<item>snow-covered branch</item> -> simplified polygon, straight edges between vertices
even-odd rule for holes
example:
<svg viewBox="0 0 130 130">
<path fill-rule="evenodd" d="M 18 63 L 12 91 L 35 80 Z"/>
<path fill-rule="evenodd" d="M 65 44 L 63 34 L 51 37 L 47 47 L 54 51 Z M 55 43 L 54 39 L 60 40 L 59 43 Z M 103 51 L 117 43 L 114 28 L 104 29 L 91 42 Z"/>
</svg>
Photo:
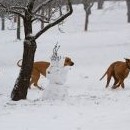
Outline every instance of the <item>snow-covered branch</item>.
<svg viewBox="0 0 130 130">
<path fill-rule="evenodd" d="M 50 23 L 38 32 L 34 37 L 34 39 L 36 39 L 49 29 L 54 26 L 61 22 L 70 15 L 72 14 L 73 10 L 71 2 L 71 0 L 68 0 L 68 4 L 69 10 L 66 14 L 61 15 L 58 19 L 51 23 Z"/>
<path fill-rule="evenodd" d="M 0 6 L 1 10 L 4 10 L 4 12 L 9 13 L 17 14 L 18 15 L 23 18 L 24 18 L 24 15 L 19 11 L 20 9 L 23 10 L 23 7 L 18 6 L 20 7 L 16 6 L 18 7 L 10 6 L 12 7 L 7 7 L 7 6 L 1 3 L 0 2 Z M 24 9 L 25 9 L 25 8 L 24 7 Z"/>
<path fill-rule="evenodd" d="M 23 10 L 24 12 L 26 9 L 26 8 L 22 6 L 12 6 L 11 9 Z"/>
<path fill-rule="evenodd" d="M 37 6 L 33 12 L 33 14 L 36 14 L 42 7 L 47 5 L 48 4 L 52 1 L 54 0 L 47 0 L 42 3 L 43 4 L 38 5 L 38 8 Z"/>
<path fill-rule="evenodd" d="M 44 20 L 41 18 L 34 18 L 34 20 L 33 18 L 31 22 L 35 22 L 34 21 L 38 20 L 44 23 L 49 23 L 49 21 L 45 20 Z"/>
</svg>

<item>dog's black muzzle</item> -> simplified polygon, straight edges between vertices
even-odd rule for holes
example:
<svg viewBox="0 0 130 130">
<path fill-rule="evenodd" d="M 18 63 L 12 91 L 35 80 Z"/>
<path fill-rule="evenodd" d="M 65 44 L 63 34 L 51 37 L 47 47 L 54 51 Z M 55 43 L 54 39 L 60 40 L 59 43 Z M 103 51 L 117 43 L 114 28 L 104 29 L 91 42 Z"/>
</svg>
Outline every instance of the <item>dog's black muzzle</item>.
<svg viewBox="0 0 130 130">
<path fill-rule="evenodd" d="M 75 64 L 72 62 L 71 65 L 72 66 Z"/>
</svg>

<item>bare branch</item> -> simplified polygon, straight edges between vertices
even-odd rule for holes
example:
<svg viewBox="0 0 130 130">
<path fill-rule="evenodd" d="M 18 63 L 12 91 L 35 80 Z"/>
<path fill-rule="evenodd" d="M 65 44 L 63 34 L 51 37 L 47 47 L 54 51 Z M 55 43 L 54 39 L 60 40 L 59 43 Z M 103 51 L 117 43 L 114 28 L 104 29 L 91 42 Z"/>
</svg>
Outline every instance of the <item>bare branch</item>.
<svg viewBox="0 0 130 130">
<path fill-rule="evenodd" d="M 5 6 L 4 4 L 0 3 L 0 8 L 1 6 L 6 13 L 11 13 L 16 14 L 23 18 L 24 18 L 24 14 L 23 16 L 22 13 L 18 12 L 18 10 L 16 10 L 10 7 L 10 8 Z"/>
<path fill-rule="evenodd" d="M 7 12 L 15 14 L 19 16 L 24 19 L 24 15 L 23 15 L 20 13 L 16 11 L 12 10 L 7 10 Z"/>
<path fill-rule="evenodd" d="M 90 9 L 94 4 L 94 0 L 92 0 L 92 2 L 90 4 Z"/>
<path fill-rule="evenodd" d="M 34 20 L 33 18 L 31 22 L 33 22 L 37 20 L 38 20 L 45 23 L 49 23 L 49 21 L 46 21 L 41 18 L 34 18 Z"/>
<path fill-rule="evenodd" d="M 6 8 L 6 6 L 1 3 L 0 4 L 1 7 Z"/>
<path fill-rule="evenodd" d="M 72 14 L 73 10 L 72 5 L 70 1 L 71 0 L 68 0 L 69 11 L 65 14 L 60 16 L 57 20 L 52 23 L 51 23 L 46 26 L 34 36 L 34 38 L 35 40 L 45 32 L 52 27 L 56 25 L 61 22 L 70 15 Z"/>
<path fill-rule="evenodd" d="M 45 1 L 36 8 L 33 12 L 34 14 L 38 12 L 43 6 L 45 6 L 51 2 L 53 0 L 47 0 Z"/>
<path fill-rule="evenodd" d="M 25 11 L 27 9 L 25 7 L 19 6 L 13 6 L 9 8 L 14 9 L 21 10 Z"/>
<path fill-rule="evenodd" d="M 46 16 L 39 14 L 35 14 L 35 17 L 45 19 L 47 21 L 49 21 L 49 17 L 48 19 Z"/>
<path fill-rule="evenodd" d="M 34 4 L 35 0 L 29 0 L 28 5 L 27 4 L 28 11 L 32 11 L 33 9 Z"/>
</svg>

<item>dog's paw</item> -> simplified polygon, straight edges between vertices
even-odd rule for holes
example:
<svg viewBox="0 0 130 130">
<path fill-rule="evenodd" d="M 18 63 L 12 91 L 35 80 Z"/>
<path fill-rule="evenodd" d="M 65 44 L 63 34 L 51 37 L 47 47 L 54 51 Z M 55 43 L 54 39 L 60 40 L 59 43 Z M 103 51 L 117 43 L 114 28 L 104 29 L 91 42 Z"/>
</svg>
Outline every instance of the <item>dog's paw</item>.
<svg viewBox="0 0 130 130">
<path fill-rule="evenodd" d="M 38 87 L 42 92 L 44 89 L 45 88 L 39 87 Z"/>
<path fill-rule="evenodd" d="M 118 86 L 114 85 L 113 84 L 112 89 L 116 89 L 117 87 Z"/>
</svg>

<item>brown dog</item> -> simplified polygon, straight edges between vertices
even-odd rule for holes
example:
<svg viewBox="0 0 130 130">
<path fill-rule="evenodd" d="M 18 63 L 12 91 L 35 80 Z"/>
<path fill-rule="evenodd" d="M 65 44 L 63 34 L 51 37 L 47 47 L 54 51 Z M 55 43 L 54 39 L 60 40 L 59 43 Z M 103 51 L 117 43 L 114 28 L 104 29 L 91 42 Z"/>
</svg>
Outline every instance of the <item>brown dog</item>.
<svg viewBox="0 0 130 130">
<path fill-rule="evenodd" d="M 41 90 L 44 89 L 38 85 L 38 81 L 40 77 L 40 73 L 41 74 L 46 77 L 46 71 L 49 66 L 50 66 L 50 62 L 41 61 L 35 62 L 34 61 L 33 67 L 32 74 L 31 74 L 30 87 L 31 88 L 32 83 L 33 85 Z M 74 65 L 74 61 L 73 63 L 69 57 L 65 57 L 64 64 L 64 66 L 73 66 Z M 20 59 L 17 63 L 18 66 L 21 67 L 20 62 L 21 61 Z"/>
<path fill-rule="evenodd" d="M 118 88 L 121 84 L 122 89 L 123 88 L 125 87 L 124 85 L 124 81 L 127 76 L 128 76 L 130 69 L 130 59 L 125 59 L 125 62 L 119 61 L 117 61 L 111 64 L 105 73 L 100 80 L 102 80 L 105 76 L 106 74 L 107 76 L 107 81 L 106 88 L 108 87 L 110 82 L 112 76 L 114 79 L 114 83 L 112 87 L 114 89 Z"/>
</svg>

